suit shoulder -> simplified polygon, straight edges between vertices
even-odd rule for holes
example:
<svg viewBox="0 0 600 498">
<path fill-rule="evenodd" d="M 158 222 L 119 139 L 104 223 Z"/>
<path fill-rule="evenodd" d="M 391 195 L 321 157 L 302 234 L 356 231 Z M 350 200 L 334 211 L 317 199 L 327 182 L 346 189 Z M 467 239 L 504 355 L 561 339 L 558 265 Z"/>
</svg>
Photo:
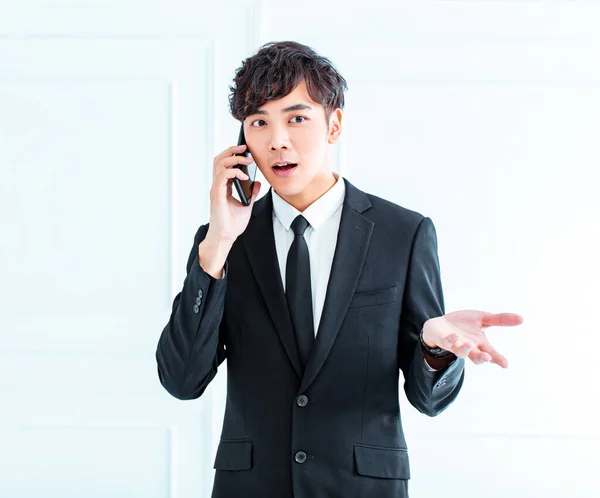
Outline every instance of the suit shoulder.
<svg viewBox="0 0 600 498">
<path fill-rule="evenodd" d="M 367 194 L 372 206 L 362 213 L 375 223 L 375 229 L 383 239 L 396 242 L 401 241 L 412 245 L 417 238 L 426 238 L 437 242 L 437 233 L 436 228 L 432 220 L 428 217 L 419 212 L 410 209 L 388 200 L 371 194 Z"/>
<path fill-rule="evenodd" d="M 414 210 L 410 209 L 378 196 L 367 193 L 367 195 L 372 205 L 371 209 L 376 213 L 378 218 L 388 219 L 392 222 L 397 223 L 405 223 L 410 225 L 417 226 L 421 223 L 426 216 Z"/>
</svg>

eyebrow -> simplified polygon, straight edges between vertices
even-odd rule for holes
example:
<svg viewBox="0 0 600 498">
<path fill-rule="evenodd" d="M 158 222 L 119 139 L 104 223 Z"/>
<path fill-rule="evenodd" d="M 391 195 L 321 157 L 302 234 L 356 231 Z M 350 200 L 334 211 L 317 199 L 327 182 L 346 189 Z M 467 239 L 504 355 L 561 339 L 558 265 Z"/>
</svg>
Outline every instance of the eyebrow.
<svg viewBox="0 0 600 498">
<path fill-rule="evenodd" d="M 304 110 L 312 110 L 314 109 L 310 106 L 306 104 L 296 104 L 285 108 L 280 112 L 284 113 L 293 111 Z M 264 110 L 257 110 L 257 111 L 252 114 L 254 115 L 268 115 L 268 112 Z"/>
</svg>

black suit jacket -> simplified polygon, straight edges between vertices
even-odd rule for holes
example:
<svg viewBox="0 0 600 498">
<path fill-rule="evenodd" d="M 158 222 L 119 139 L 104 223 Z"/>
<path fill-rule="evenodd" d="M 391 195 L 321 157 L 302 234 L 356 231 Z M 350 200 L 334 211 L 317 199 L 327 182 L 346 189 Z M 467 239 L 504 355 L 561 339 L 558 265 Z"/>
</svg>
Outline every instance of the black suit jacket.
<svg viewBox="0 0 600 498">
<path fill-rule="evenodd" d="M 198 245 L 207 234 L 208 225 L 202 225 L 196 234 L 187 265 L 187 274 L 181 291 L 174 299 L 170 318 L 159 339 L 156 355 L 159 379 L 167 391 L 180 400 L 200 397 L 226 358 L 227 396 L 223 426 L 215 462 L 214 498 L 376 498 L 408 497 L 409 461 L 399 407 L 399 369 L 405 376 L 404 390 L 410 403 L 425 415 L 436 416 L 456 398 L 464 378 L 464 360 L 459 359 L 444 370 L 433 373 L 426 368 L 418 337 L 425 320 L 445 314 L 435 229 L 431 219 L 362 191 L 345 179 L 346 189 L 337 241 L 321 321 L 305 372 L 301 367 L 277 261 L 272 221 L 271 192 L 254 203 L 250 223 L 229 252 L 226 277 L 215 281 L 198 264 Z"/>
</svg>

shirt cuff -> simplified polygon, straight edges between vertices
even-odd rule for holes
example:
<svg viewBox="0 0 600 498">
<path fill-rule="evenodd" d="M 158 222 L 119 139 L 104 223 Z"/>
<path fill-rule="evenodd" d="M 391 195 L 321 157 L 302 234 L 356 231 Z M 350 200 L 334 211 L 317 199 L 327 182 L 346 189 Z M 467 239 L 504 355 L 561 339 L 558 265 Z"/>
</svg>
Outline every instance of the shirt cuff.
<svg viewBox="0 0 600 498">
<path fill-rule="evenodd" d="M 427 369 L 431 372 L 435 372 L 441 369 L 437 369 L 430 366 L 425 357 L 423 357 L 423 360 Z"/>
</svg>

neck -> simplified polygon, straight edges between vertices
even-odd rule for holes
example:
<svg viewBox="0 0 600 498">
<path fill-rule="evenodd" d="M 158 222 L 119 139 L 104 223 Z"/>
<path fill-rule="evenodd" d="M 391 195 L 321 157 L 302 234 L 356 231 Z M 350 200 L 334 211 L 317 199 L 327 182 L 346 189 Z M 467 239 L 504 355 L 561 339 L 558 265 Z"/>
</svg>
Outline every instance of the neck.
<svg viewBox="0 0 600 498">
<path fill-rule="evenodd" d="M 339 175 L 330 171 L 322 175 L 315 177 L 311 183 L 301 192 L 295 195 L 288 196 L 281 195 L 282 198 L 300 212 L 302 212 L 334 186 L 339 179 Z"/>
</svg>

